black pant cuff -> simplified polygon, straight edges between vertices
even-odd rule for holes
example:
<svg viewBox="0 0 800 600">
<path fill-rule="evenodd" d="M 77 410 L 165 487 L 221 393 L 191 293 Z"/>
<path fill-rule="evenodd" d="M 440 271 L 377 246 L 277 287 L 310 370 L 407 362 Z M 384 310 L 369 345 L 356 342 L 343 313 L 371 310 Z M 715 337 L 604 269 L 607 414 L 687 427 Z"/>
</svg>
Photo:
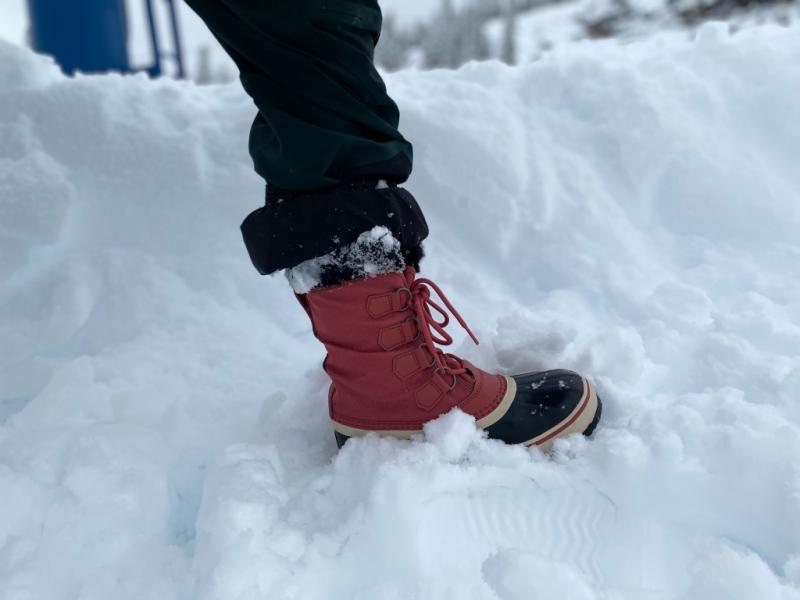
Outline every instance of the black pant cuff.
<svg viewBox="0 0 800 600">
<path fill-rule="evenodd" d="M 282 269 L 291 268 L 307 260 L 318 257 L 355 242 L 359 235 L 377 226 L 386 227 L 399 242 L 404 255 L 418 262 L 421 257 L 421 244 L 429 232 L 423 213 L 411 193 L 396 186 L 377 188 L 375 181 L 340 185 L 331 189 L 306 192 L 281 190 L 268 187 L 266 205 L 251 213 L 242 224 L 241 228 L 245 244 L 254 265 L 261 274 L 266 275 Z"/>
</svg>

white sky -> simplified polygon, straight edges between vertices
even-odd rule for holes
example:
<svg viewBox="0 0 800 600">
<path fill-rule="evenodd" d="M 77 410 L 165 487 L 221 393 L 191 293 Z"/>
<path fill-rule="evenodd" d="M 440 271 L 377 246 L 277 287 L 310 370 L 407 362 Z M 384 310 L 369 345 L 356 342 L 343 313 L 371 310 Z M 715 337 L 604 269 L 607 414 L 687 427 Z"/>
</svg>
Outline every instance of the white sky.
<svg viewBox="0 0 800 600">
<path fill-rule="evenodd" d="M 25 0 L 0 0 L 0 39 L 17 43 L 22 43 L 24 39 L 24 35 L 27 25 L 27 18 L 25 4 Z"/>
<path fill-rule="evenodd" d="M 382 9 L 387 15 L 390 14 L 396 18 L 403 24 L 412 24 L 426 18 L 440 6 L 439 0 L 379 0 Z"/>
</svg>

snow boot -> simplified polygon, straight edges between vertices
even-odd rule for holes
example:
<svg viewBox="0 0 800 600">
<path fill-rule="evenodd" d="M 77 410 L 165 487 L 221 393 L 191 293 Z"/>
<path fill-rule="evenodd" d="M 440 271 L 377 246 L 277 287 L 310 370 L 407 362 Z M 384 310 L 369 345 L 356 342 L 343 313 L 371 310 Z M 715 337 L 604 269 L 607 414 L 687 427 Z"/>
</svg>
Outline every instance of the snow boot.
<svg viewBox="0 0 800 600">
<path fill-rule="evenodd" d="M 600 420 L 601 403 L 592 384 L 583 376 L 565 369 L 510 376 L 487 373 L 469 362 L 438 348 L 452 344 L 453 338 L 444 330 L 450 321 L 448 311 L 477 343 L 475 336 L 435 283 L 428 279 L 417 277 L 414 268 L 406 267 L 404 271 L 353 280 L 339 285 L 316 289 L 297 296 L 311 318 L 315 336 L 325 345 L 327 352 L 324 368 L 332 380 L 329 392 L 329 410 L 339 448 L 351 437 L 359 437 L 371 432 L 401 438 L 408 438 L 421 432 L 423 425 L 456 407 L 473 416 L 490 437 L 512 444 L 535 445 L 547 450 L 557 438 L 575 433 L 591 434 Z M 433 300 L 433 291 L 444 306 Z"/>
</svg>

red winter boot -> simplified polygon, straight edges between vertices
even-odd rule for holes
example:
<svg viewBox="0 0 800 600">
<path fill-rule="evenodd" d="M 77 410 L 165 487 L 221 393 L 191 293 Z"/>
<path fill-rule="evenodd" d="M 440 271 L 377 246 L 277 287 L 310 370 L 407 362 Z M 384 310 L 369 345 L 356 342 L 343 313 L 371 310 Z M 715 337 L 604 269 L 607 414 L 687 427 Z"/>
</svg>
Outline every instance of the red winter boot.
<svg viewBox="0 0 800 600">
<path fill-rule="evenodd" d="M 445 329 L 449 322 L 448 312 L 431 298 L 432 291 L 475 341 L 475 337 L 435 283 L 427 279 L 415 277 L 415 270 L 409 267 L 404 272 L 354 280 L 337 286 L 318 289 L 298 297 L 310 315 L 316 337 L 325 344 L 328 354 L 324 366 L 332 381 L 329 394 L 329 409 L 340 448 L 350 437 L 362 436 L 370 432 L 404 438 L 420 432 L 424 424 L 456 407 L 473 416 L 490 437 L 514 444 L 536 445 L 546 449 L 556 438 L 575 433 L 591 434 L 600 419 L 601 405 L 593 387 L 584 377 L 566 370 L 557 370 L 511 377 L 484 372 L 470 363 L 437 347 L 450 345 L 453 341 Z"/>
</svg>

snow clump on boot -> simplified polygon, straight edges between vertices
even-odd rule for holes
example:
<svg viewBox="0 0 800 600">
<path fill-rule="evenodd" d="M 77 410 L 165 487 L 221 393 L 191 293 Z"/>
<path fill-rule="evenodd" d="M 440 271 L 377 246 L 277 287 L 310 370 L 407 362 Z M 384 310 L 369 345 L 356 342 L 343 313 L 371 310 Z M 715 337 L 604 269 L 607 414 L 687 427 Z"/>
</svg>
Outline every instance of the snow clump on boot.
<svg viewBox="0 0 800 600">
<path fill-rule="evenodd" d="M 330 253 L 304 262 L 285 271 L 287 278 L 296 294 L 304 294 L 316 288 L 334 285 L 353 279 L 376 276 L 390 273 L 401 272 L 405 266 L 400 243 L 385 226 L 376 226 L 370 230 L 362 233 L 354 243 L 341 247 Z"/>
</svg>

